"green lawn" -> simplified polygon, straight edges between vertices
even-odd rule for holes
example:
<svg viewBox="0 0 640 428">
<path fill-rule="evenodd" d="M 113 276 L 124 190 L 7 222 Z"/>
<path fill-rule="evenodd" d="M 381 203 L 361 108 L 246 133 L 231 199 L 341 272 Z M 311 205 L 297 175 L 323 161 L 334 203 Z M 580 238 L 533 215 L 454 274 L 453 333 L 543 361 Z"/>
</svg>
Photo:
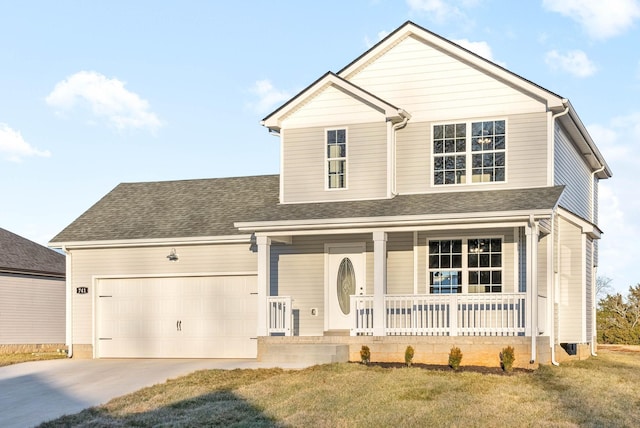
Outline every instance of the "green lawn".
<svg viewBox="0 0 640 428">
<path fill-rule="evenodd" d="M 632 427 L 640 425 L 640 352 L 601 350 L 598 357 L 584 361 L 565 363 L 558 367 L 544 366 L 534 372 L 517 372 L 511 375 L 485 374 L 471 372 L 433 371 L 416 368 L 380 368 L 351 363 L 318 366 L 298 371 L 274 369 L 223 371 L 219 370 L 201 371 L 115 399 L 103 406 L 94 408 L 44 424 L 45 427 L 94 426 L 238 426 L 351 427 L 476 426 L 516 427 L 529 426 L 625 426 Z"/>
</svg>

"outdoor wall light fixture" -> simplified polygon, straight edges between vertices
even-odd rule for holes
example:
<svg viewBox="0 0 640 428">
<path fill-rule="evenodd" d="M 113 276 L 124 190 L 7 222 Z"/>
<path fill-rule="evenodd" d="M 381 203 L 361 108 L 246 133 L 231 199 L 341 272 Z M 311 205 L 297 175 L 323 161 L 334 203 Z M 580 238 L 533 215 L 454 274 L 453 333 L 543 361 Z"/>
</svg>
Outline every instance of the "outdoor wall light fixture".
<svg viewBox="0 0 640 428">
<path fill-rule="evenodd" d="M 178 261 L 178 255 L 176 252 L 175 248 L 172 248 L 168 256 L 167 257 L 168 260 L 172 262 Z"/>
</svg>

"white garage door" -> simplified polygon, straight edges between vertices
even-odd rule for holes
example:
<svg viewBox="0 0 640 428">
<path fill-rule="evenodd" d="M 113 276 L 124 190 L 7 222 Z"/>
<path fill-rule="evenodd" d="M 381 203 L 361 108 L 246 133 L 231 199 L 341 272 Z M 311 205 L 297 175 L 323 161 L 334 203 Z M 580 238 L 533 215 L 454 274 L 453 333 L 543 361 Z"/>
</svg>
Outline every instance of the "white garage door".
<svg viewBox="0 0 640 428">
<path fill-rule="evenodd" d="M 220 277 L 195 277 L 100 279 L 97 283 L 96 324 L 96 357 L 103 358 L 255 358 L 257 354 L 256 332 L 257 326 L 257 281 L 255 276 L 224 276 Z"/>
</svg>

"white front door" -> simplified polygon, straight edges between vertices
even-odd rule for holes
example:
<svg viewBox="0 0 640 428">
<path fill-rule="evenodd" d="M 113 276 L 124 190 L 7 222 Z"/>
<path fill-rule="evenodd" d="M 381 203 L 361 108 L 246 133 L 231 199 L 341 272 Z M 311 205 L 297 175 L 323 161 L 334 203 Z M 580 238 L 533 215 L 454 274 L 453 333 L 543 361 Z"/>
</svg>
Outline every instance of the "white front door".
<svg viewBox="0 0 640 428">
<path fill-rule="evenodd" d="M 327 246 L 328 262 L 326 275 L 327 315 L 327 330 L 347 330 L 351 328 L 351 295 L 364 295 L 366 290 L 365 279 L 365 258 L 364 245 L 351 245 Z"/>
</svg>

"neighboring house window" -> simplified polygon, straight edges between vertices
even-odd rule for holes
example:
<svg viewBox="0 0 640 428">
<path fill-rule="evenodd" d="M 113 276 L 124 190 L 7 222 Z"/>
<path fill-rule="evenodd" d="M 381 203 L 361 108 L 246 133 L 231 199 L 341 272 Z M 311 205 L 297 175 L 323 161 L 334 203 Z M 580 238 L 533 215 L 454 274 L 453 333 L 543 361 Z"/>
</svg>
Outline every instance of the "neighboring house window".
<svg viewBox="0 0 640 428">
<path fill-rule="evenodd" d="M 338 129 L 336 130 L 327 130 L 327 160 L 328 182 L 328 189 L 335 189 L 346 188 L 346 165 L 347 161 L 346 156 L 346 129 Z"/>
<path fill-rule="evenodd" d="M 430 293 L 435 294 L 448 294 L 461 292 L 462 278 L 462 240 L 434 240 L 429 242 L 429 265 L 430 287 Z"/>
<path fill-rule="evenodd" d="M 464 123 L 433 125 L 433 179 L 434 185 L 441 185 L 505 181 L 506 153 L 506 129 L 504 120 Z"/>
<path fill-rule="evenodd" d="M 476 238 L 464 240 L 460 239 L 438 240 L 428 240 L 428 262 L 430 294 L 446 294 L 467 292 L 472 293 L 498 293 L 502 291 L 502 238 Z"/>
</svg>

